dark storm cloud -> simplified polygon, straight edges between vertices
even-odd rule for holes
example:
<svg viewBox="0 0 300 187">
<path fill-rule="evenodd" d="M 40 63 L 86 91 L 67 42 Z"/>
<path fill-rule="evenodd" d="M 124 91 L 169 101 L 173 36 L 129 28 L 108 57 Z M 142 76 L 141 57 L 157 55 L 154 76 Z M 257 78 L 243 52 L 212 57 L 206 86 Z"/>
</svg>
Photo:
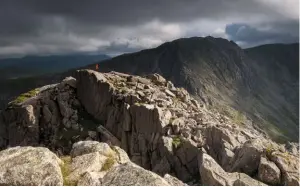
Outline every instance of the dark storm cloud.
<svg viewBox="0 0 300 187">
<path fill-rule="evenodd" d="M 290 40 L 289 36 L 298 38 L 298 31 L 295 35 L 295 27 L 289 27 L 280 28 L 275 25 L 298 22 L 298 16 L 291 17 L 283 15 L 280 9 L 268 5 L 273 5 L 275 0 L 257 0 L 182 0 L 93 0 L 0 0 L 0 55 L 10 54 L 47 53 L 82 51 L 92 51 L 96 50 L 104 52 L 129 52 L 157 45 L 165 41 L 193 35 L 207 35 L 213 33 L 217 28 L 218 32 L 214 35 L 226 37 L 226 33 L 232 40 L 251 43 L 271 37 L 274 42 Z M 251 25 L 259 22 L 269 23 L 271 27 L 280 29 L 275 33 L 270 31 L 262 31 Z M 229 31 L 235 26 L 229 23 L 248 21 L 245 25 L 246 30 L 239 34 Z M 201 19 L 207 24 L 202 25 Z M 226 32 L 222 33 L 226 26 Z M 117 38 L 122 39 L 120 43 Z"/>
</svg>

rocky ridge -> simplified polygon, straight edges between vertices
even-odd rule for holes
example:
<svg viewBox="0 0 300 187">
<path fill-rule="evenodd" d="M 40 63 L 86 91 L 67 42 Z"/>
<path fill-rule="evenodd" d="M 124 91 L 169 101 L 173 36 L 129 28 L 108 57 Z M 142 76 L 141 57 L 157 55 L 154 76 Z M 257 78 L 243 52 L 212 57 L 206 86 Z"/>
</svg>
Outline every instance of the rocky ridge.
<svg viewBox="0 0 300 187">
<path fill-rule="evenodd" d="M 207 109 L 203 103 L 199 103 L 189 95 L 187 91 L 181 88 L 175 88 L 173 84 L 158 74 L 152 74 L 144 77 L 134 76 L 117 72 L 101 73 L 90 70 L 80 70 L 72 77 L 68 77 L 58 84 L 46 86 L 38 89 L 36 94 L 19 102 L 12 102 L 8 108 L 1 113 L 0 126 L 0 149 L 16 146 L 45 146 L 60 156 L 69 154 L 74 155 L 81 154 L 74 150 L 75 143 L 81 140 L 96 140 L 120 147 L 127 153 L 132 162 L 161 176 L 165 176 L 172 181 L 172 176 L 176 176 L 181 180 L 189 184 L 218 185 L 299 185 L 299 144 L 289 143 L 285 145 L 272 142 L 264 132 L 249 125 L 237 125 L 225 116 Z M 95 178 L 95 173 L 85 175 L 88 181 Z M 117 167 L 114 172 L 118 173 L 124 169 Z M 115 185 L 121 185 L 118 181 Z"/>
</svg>

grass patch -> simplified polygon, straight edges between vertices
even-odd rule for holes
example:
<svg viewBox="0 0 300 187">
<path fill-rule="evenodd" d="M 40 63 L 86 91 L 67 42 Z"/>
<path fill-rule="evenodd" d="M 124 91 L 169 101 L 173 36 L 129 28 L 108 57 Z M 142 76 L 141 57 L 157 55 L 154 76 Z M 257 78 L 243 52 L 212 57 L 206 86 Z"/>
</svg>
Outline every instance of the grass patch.
<svg viewBox="0 0 300 187">
<path fill-rule="evenodd" d="M 234 109 L 234 108 L 227 106 L 219 106 L 217 109 L 220 113 L 230 118 L 232 121 L 233 122 L 238 125 L 242 125 L 247 121 L 247 117 L 241 112 L 237 110 Z"/>
<path fill-rule="evenodd" d="M 29 98 L 30 98 L 37 95 L 39 92 L 39 90 L 38 89 L 34 89 L 30 91 L 25 93 L 20 94 L 12 103 L 13 104 L 19 104 L 23 102 Z"/>
<path fill-rule="evenodd" d="M 177 117 L 172 116 L 169 121 L 169 124 L 172 124 L 173 122 L 176 118 Z"/>
<path fill-rule="evenodd" d="M 60 165 L 61 170 L 63 179 L 63 185 L 66 186 L 73 186 L 77 185 L 76 182 L 67 180 L 67 176 L 70 175 L 71 171 L 71 166 L 72 158 L 69 156 L 65 156 L 60 158 L 63 162 L 64 163 Z"/>
<path fill-rule="evenodd" d="M 106 171 L 110 169 L 116 162 L 115 158 L 113 154 L 112 154 L 110 155 L 109 155 L 107 159 L 106 159 L 104 164 L 103 165 L 101 169 L 101 171 Z"/>
<path fill-rule="evenodd" d="M 276 150 L 275 149 L 272 144 L 268 144 L 265 149 L 265 153 L 268 158 L 271 158 L 272 153 Z"/>
<path fill-rule="evenodd" d="M 182 141 L 180 136 L 176 136 L 172 138 L 172 144 L 176 149 L 181 145 Z"/>
</svg>

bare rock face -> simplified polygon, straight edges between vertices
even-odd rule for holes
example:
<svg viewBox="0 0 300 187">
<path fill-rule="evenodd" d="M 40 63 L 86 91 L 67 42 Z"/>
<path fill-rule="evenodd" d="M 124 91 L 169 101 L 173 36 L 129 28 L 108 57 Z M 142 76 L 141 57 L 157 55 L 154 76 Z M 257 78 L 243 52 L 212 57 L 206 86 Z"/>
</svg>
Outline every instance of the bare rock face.
<svg viewBox="0 0 300 187">
<path fill-rule="evenodd" d="M 2 139 L 1 143 L 0 148 L 4 148 L 8 145 L 12 146 L 23 145 L 21 146 L 30 145 L 37 145 L 39 141 L 39 117 L 40 113 L 39 109 L 30 104 L 18 107 L 13 110 L 9 109 L 5 112 L 4 112 L 2 117 L 4 121 L 0 125 L 0 132 L 2 132 L 0 139 Z"/>
<path fill-rule="evenodd" d="M 15 185 L 20 186 L 45 186 L 49 185 L 53 186 L 58 185 L 60 186 L 63 185 L 63 179 L 60 168 L 61 160 L 53 153 L 46 148 L 38 147 L 13 147 L 0 152 L 0 185 L 4 185 L 11 186 Z"/>
<path fill-rule="evenodd" d="M 299 184 L 298 173 L 299 175 L 298 158 L 299 154 L 298 145 L 293 143 L 283 145 L 272 142 L 261 130 L 249 123 L 245 125 L 237 125 L 228 117 L 206 108 L 204 103 L 200 103 L 191 97 L 187 91 L 181 88 L 176 88 L 173 84 L 157 74 L 144 77 L 134 76 L 116 72 L 102 73 L 90 70 L 79 70 L 74 74 L 75 78 L 69 77 L 58 84 L 42 87 L 36 95 L 17 105 L 12 105 L 0 114 L 0 149 L 18 145 L 34 145 L 45 146 L 59 155 L 71 155 L 68 166 L 68 175 L 63 178 L 72 184 L 93 185 L 103 184 L 103 180 L 110 168 L 115 169 L 106 180 L 105 185 L 112 181 L 112 176 L 125 177 L 119 171 L 131 170 L 134 163 L 142 167 L 135 170 L 152 179 L 159 181 L 149 184 L 164 184 L 166 180 L 162 178 L 171 174 L 187 184 L 220 185 L 251 185 L 278 184 L 282 185 Z M 146 184 L 148 180 L 132 179 L 138 184 Z M 155 176 L 150 175 L 151 170 L 161 177 Z M 117 184 L 122 181 L 113 181 Z M 141 171 L 142 168 L 147 172 Z"/>
</svg>

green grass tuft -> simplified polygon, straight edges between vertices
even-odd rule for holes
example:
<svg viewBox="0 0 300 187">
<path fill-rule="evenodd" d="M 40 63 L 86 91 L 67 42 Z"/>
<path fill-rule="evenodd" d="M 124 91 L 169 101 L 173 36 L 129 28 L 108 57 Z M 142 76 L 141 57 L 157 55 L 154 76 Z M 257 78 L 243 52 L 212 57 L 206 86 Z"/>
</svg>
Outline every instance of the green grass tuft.
<svg viewBox="0 0 300 187">
<path fill-rule="evenodd" d="M 172 145 L 176 148 L 177 148 L 181 145 L 182 141 L 180 137 L 181 136 L 176 136 L 172 138 L 173 142 L 172 140 Z"/>
<path fill-rule="evenodd" d="M 109 155 L 107 159 L 106 159 L 104 164 L 103 165 L 101 169 L 101 171 L 106 171 L 110 169 L 116 162 L 114 155 Z"/>
<path fill-rule="evenodd" d="M 65 156 L 61 158 L 60 158 L 63 162 L 64 163 L 60 165 L 61 170 L 63 178 L 63 185 L 66 186 L 75 186 L 77 185 L 76 182 L 67 180 L 67 176 L 70 175 L 71 171 L 71 166 L 72 158 L 69 156 Z"/>
<path fill-rule="evenodd" d="M 23 102 L 29 98 L 30 98 L 37 95 L 39 92 L 39 90 L 37 89 L 36 89 L 29 91 L 30 92 L 20 94 L 12 103 L 13 104 L 19 104 Z"/>
</svg>

